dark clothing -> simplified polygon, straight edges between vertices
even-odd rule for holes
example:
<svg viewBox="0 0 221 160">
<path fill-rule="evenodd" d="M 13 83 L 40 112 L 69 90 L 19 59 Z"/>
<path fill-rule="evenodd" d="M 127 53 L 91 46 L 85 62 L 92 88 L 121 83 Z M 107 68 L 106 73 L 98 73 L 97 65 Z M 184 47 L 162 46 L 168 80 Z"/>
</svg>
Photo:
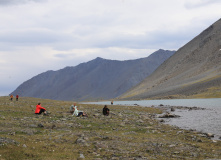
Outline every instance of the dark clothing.
<svg viewBox="0 0 221 160">
<path fill-rule="evenodd" d="M 77 117 L 83 116 L 83 112 L 79 112 Z"/>
<path fill-rule="evenodd" d="M 36 114 L 40 114 L 46 111 L 44 109 L 40 109 L 39 113 L 34 113 Z"/>
<path fill-rule="evenodd" d="M 12 102 L 13 99 L 13 95 L 10 96 Z"/>
<path fill-rule="evenodd" d="M 104 106 L 103 111 L 103 115 L 107 115 L 108 117 L 109 113 L 109 110 L 106 106 L 106 109 Z"/>
</svg>

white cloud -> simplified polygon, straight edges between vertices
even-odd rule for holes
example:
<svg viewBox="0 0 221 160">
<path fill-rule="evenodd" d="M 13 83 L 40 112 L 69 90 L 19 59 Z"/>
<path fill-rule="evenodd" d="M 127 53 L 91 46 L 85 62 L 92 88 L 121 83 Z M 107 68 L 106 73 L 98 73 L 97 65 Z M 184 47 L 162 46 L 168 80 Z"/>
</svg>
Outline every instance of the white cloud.
<svg viewBox="0 0 221 160">
<path fill-rule="evenodd" d="M 0 0 L 0 19 L 1 23 L 0 28 L 0 88 L 4 88 L 5 93 L 10 92 L 23 82 L 39 73 L 49 70 L 57 70 L 67 66 L 75 66 L 80 63 L 89 61 L 97 57 L 120 60 L 142 58 L 161 48 L 174 50 L 179 48 L 189 41 L 214 22 L 220 18 L 221 12 L 221 3 L 216 0 L 198 0 L 194 1 L 188 0 L 170 0 L 166 1 L 158 0 L 86 0 L 79 1 L 75 0 Z"/>
<path fill-rule="evenodd" d="M 221 1 L 219 0 L 196 0 L 194 1 L 188 0 L 185 5 L 187 7 L 185 8 L 192 9 L 200 7 L 207 7 L 211 5 L 220 5 L 221 3 Z"/>
</svg>

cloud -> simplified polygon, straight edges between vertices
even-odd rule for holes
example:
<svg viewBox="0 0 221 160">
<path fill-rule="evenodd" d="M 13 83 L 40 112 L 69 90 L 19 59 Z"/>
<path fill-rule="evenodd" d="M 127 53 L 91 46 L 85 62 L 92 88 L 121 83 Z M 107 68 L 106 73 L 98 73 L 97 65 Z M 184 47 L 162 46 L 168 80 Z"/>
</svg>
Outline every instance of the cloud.
<svg viewBox="0 0 221 160">
<path fill-rule="evenodd" d="M 221 4 L 221 1 L 219 0 L 196 0 L 194 1 L 190 1 L 186 2 L 185 7 L 189 9 L 192 9 L 202 7 L 208 7 L 210 5 L 214 5 Z"/>
<path fill-rule="evenodd" d="M 0 6 L 3 5 L 3 6 L 6 5 L 14 5 L 23 4 L 31 2 L 43 2 L 48 0 L 0 0 Z"/>
<path fill-rule="evenodd" d="M 57 70 L 69 66 L 75 66 L 82 62 L 86 62 L 95 58 L 100 57 L 108 59 L 123 60 L 141 58 L 147 56 L 160 48 L 170 50 L 176 50 L 181 47 L 221 17 L 221 3 L 216 0 L 198 0 L 194 1 L 188 0 L 169 0 L 167 1 L 157 0 L 85 0 L 81 1 L 71 0 L 0 0 L 0 19 L 1 23 L 0 28 L 0 88 L 4 88 L 10 92 L 23 82 L 40 73 L 49 70 Z"/>
</svg>

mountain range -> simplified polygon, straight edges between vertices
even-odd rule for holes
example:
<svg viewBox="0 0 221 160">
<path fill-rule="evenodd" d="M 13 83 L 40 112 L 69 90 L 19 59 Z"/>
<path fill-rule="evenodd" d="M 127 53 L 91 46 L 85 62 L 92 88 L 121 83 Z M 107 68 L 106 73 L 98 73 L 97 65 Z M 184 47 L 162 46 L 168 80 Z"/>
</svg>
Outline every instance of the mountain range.
<svg viewBox="0 0 221 160">
<path fill-rule="evenodd" d="M 28 80 L 23 83 L 14 91 L 10 94 L 19 95 L 25 97 L 32 97 L 49 99 L 62 100 L 86 101 L 95 100 L 100 100 L 116 98 L 125 92 L 132 87 L 136 85 L 146 78 L 149 75 L 160 65 L 167 59 L 174 54 L 175 51 L 171 51 L 165 50 L 160 49 L 147 57 L 134 60 L 127 60 L 123 61 L 111 60 L 103 59 L 99 57 L 86 63 L 82 63 L 76 66 L 72 67 L 68 67 L 61 69 L 57 71 L 48 71 L 40 74 Z"/>
<path fill-rule="evenodd" d="M 201 98 L 201 97 L 208 98 L 221 98 L 221 19 L 210 26 L 192 40 L 178 50 L 177 49 L 176 53 L 159 66 L 154 72 L 138 85 L 132 88 L 128 91 L 122 95 L 117 98 L 122 99 L 135 99 L 174 98 L 186 98 L 190 97 Z"/>
</svg>

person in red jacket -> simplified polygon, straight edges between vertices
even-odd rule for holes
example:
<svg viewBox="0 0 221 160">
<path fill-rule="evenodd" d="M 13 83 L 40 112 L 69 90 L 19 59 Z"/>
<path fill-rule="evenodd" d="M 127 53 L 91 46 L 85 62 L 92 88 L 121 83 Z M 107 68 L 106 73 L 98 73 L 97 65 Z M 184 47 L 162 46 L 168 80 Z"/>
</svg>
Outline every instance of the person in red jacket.
<svg viewBox="0 0 221 160">
<path fill-rule="evenodd" d="M 19 95 L 16 95 L 16 101 L 18 101 Z"/>
<path fill-rule="evenodd" d="M 37 105 L 36 106 L 35 114 L 39 114 L 44 113 L 46 116 L 46 109 L 42 107 L 41 108 L 41 103 L 37 103 L 39 104 Z"/>
</svg>

